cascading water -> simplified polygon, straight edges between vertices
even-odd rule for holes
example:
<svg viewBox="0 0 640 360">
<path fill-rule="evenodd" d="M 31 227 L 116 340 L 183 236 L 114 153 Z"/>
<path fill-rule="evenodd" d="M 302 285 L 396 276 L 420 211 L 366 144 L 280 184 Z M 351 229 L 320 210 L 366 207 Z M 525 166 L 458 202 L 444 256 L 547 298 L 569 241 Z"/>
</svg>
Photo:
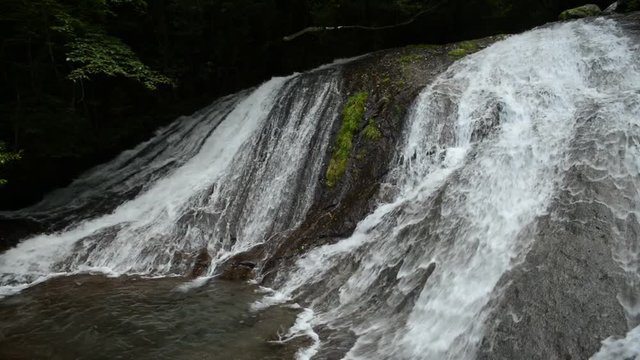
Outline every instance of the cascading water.
<svg viewBox="0 0 640 360">
<path fill-rule="evenodd" d="M 344 334 L 353 333 L 355 340 L 345 347 L 346 359 L 473 359 L 482 336 L 490 300 L 500 295 L 494 291 L 502 276 L 521 261 L 534 238 L 538 218 L 549 213 L 548 207 L 562 181 L 562 174 L 576 159 L 570 155 L 569 143 L 576 135 L 576 119 L 583 108 L 598 107 L 618 118 L 613 129 L 629 136 L 611 149 L 612 157 L 622 150 L 625 157 L 606 173 L 636 196 L 620 204 L 635 204 L 616 211 L 622 218 L 637 216 L 639 162 L 637 135 L 626 132 L 639 127 L 638 110 L 640 75 L 636 50 L 610 19 L 554 25 L 512 37 L 454 65 L 419 96 L 407 125 L 405 139 L 398 163 L 389 180 L 397 190 L 394 201 L 384 204 L 359 224 L 352 236 L 335 244 L 317 248 L 298 260 L 293 270 L 283 272 L 274 283 L 279 292 L 255 305 L 260 308 L 287 298 L 302 301 L 316 313 L 310 325 Z M 621 244 L 621 262 L 637 277 L 637 236 L 634 244 Z M 344 346 L 345 340 L 335 335 L 312 348 L 319 358 L 332 347 Z"/>
<path fill-rule="evenodd" d="M 250 93 L 224 98 L 198 114 L 164 130 L 156 138 L 76 181 L 69 189 L 60 191 L 42 203 L 21 212 L 43 217 L 47 214 L 76 212 L 106 196 L 139 191 L 138 196 L 121 204 L 109 214 L 77 223 L 58 233 L 37 236 L 0 255 L 1 293 L 8 294 L 56 274 L 65 274 L 91 270 L 117 274 L 167 275 L 185 273 L 199 250 L 206 248 L 214 259 L 209 271 L 213 275 L 216 265 L 225 258 L 267 240 L 272 234 L 289 229 L 303 218 L 312 201 L 324 155 L 340 101 L 338 69 L 333 68 L 291 78 L 275 78 Z M 75 199 L 71 197 L 83 189 L 88 189 Z"/>
<path fill-rule="evenodd" d="M 274 289 L 253 307 L 268 312 L 274 304 L 297 302 L 305 307 L 283 342 L 305 335 L 314 343 L 298 352 L 298 358 L 397 359 L 474 359 L 487 330 L 487 321 L 502 293 L 498 284 L 522 263 L 536 240 L 541 217 L 562 219 L 559 192 L 569 193 L 571 201 L 604 204 L 615 215 L 616 225 L 611 251 L 625 278 L 626 287 L 617 297 L 625 310 L 630 331 L 625 339 L 607 339 L 594 360 L 636 356 L 640 351 L 632 345 L 638 337 L 640 276 L 638 252 L 640 185 L 640 75 L 637 49 L 613 19 L 597 19 L 551 25 L 512 37 L 455 63 L 419 94 L 407 119 L 396 161 L 392 167 L 380 198 L 389 199 L 358 224 L 352 236 L 307 252 L 290 269 L 278 269 L 267 285 Z M 58 191 L 36 206 L 3 217 L 29 217 L 68 225 L 64 230 L 27 239 L 0 256 L 0 296 L 10 294 L 56 275 L 91 271 L 162 276 L 187 273 L 199 251 L 205 248 L 214 259 L 207 275 L 215 274 L 217 264 L 301 225 L 313 204 L 342 100 L 340 68 L 327 67 L 308 74 L 273 79 L 256 89 L 221 99 L 203 111 L 165 128 L 153 139 L 83 176 L 67 189 Z"/>
</svg>

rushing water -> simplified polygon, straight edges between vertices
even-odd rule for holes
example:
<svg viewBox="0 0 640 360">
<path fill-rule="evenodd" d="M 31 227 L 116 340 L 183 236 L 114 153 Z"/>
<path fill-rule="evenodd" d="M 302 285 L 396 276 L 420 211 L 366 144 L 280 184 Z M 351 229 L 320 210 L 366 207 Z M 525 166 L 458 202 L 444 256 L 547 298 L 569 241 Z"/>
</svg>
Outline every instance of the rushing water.
<svg viewBox="0 0 640 360">
<path fill-rule="evenodd" d="M 186 121 L 183 127 L 163 131 L 157 138 L 80 179 L 68 189 L 23 212 L 33 216 L 83 211 L 83 207 L 104 201 L 105 194 L 139 192 L 132 200 L 123 202 L 110 213 L 73 224 L 64 232 L 35 236 L 0 256 L 0 293 L 8 294 L 55 274 L 70 274 L 89 270 L 117 274 L 169 275 L 186 273 L 193 265 L 195 256 L 203 248 L 214 258 L 209 274 L 215 273 L 215 265 L 227 257 L 267 240 L 271 235 L 292 228 L 303 219 L 311 202 L 340 99 L 338 70 L 330 69 L 291 78 L 275 78 L 250 93 L 224 99 Z M 74 193 L 89 190 L 73 200 Z M 168 149 L 158 147 L 158 143 L 167 143 Z M 69 206 L 64 205 L 64 198 L 72 199 Z"/>
<path fill-rule="evenodd" d="M 353 236 L 337 243 L 316 249 L 300 259 L 292 271 L 284 273 L 276 283 L 281 292 L 266 303 L 280 299 L 304 300 L 316 314 L 311 323 L 317 328 L 328 327 L 338 332 L 355 334 L 355 343 L 345 349 L 349 359 L 472 359 L 481 339 L 489 301 L 497 295 L 493 290 L 501 277 L 521 260 L 534 237 L 537 218 L 549 213 L 548 208 L 570 159 L 569 144 L 575 135 L 577 115 L 586 107 L 600 107 L 604 111 L 617 112 L 619 131 L 635 129 L 640 125 L 637 108 L 640 79 L 637 66 L 637 54 L 612 20 L 561 24 L 512 37 L 454 65 L 420 95 L 407 126 L 405 142 L 397 166 L 389 180 L 397 189 L 395 201 L 381 206 L 358 226 Z M 628 153 L 622 168 L 630 175 L 631 187 L 638 194 L 638 153 Z M 629 253 L 625 247 L 621 253 L 631 255 L 637 265 L 637 251 Z M 620 144 L 637 152 L 638 143 Z M 632 213 L 637 214 L 636 204 L 623 210 Z M 328 341 L 319 346 L 333 347 L 339 344 Z"/>
<path fill-rule="evenodd" d="M 66 276 L 3 299 L 2 352 L 13 355 L 32 344 L 70 339 L 69 346 L 30 348 L 35 357 L 51 351 L 64 358 L 89 351 L 106 334 L 105 355 L 123 353 L 136 358 L 205 358 L 212 353 L 229 355 L 246 346 L 248 358 L 291 357 L 365 359 L 473 359 L 483 336 L 498 282 L 523 260 L 533 242 L 541 216 L 561 216 L 551 208 L 560 190 L 572 192 L 576 201 L 603 202 L 616 217 L 616 235 L 610 250 L 625 276 L 627 286 L 618 297 L 628 316 L 628 337 L 606 339 L 596 360 L 637 356 L 640 278 L 638 242 L 640 190 L 640 73 L 637 46 L 628 39 L 614 20 L 599 19 L 551 25 L 512 37 L 455 63 L 419 94 L 406 122 L 397 158 L 386 180 L 391 196 L 360 223 L 351 237 L 309 251 L 275 276 L 267 296 L 260 296 L 257 287 L 202 281 L 196 290 L 186 290 L 176 278 L 134 281 Z M 341 103 L 340 67 L 328 67 L 309 74 L 273 79 L 256 89 L 219 100 L 210 107 L 161 131 L 155 138 L 92 172 L 34 207 L 5 216 L 28 216 L 71 224 L 61 232 L 35 236 L 0 255 L 0 295 L 10 295 L 52 277 L 94 271 L 117 275 L 165 276 L 183 274 L 194 265 L 196 253 L 206 248 L 213 260 L 207 276 L 215 275 L 217 263 L 299 226 L 312 206 Z M 606 197 L 564 181 L 577 167 L 586 167 L 589 180 L 607 185 Z M 238 325 L 247 316 L 267 316 L 266 327 Z M 282 339 L 266 343 L 265 336 Z M 179 327 L 171 333 L 168 323 Z"/>
</svg>

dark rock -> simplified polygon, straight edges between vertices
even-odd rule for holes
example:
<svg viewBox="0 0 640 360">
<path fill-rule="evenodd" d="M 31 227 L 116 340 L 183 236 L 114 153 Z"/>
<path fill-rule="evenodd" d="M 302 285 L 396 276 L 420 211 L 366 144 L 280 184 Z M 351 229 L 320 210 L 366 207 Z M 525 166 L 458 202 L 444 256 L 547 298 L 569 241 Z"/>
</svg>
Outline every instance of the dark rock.
<svg viewBox="0 0 640 360">
<path fill-rule="evenodd" d="M 202 248 L 199 253 L 195 259 L 195 262 L 190 275 L 191 278 L 195 278 L 201 276 L 209 268 L 212 258 L 208 252 L 207 248 Z"/>
<path fill-rule="evenodd" d="M 636 196 L 637 188 L 620 186 L 612 177 L 602 176 L 603 170 L 592 165 L 606 153 L 598 146 L 612 139 L 608 130 L 600 125 L 607 123 L 608 119 L 586 107 L 576 120 L 576 132 L 569 146 L 569 163 L 573 164 L 566 172 L 546 216 L 540 218 L 521 236 L 531 238 L 532 244 L 523 262 L 504 275 L 497 286 L 493 310 L 486 323 L 487 328 L 478 355 L 479 360 L 521 359 L 542 360 L 588 359 L 600 349 L 602 341 L 612 336 L 623 336 L 628 330 L 628 324 L 637 321 L 626 313 L 624 306 L 633 307 L 639 290 L 635 278 L 627 275 L 617 260 L 620 252 L 628 252 L 630 247 L 637 246 L 640 223 L 636 216 L 620 216 L 620 206 Z M 631 173 L 628 180 L 637 181 L 639 175 Z M 614 152 L 604 159 L 614 159 L 619 155 Z M 627 140 L 622 138 L 620 143 L 623 147 Z"/>
<path fill-rule="evenodd" d="M 602 12 L 599 6 L 594 4 L 587 4 L 582 6 L 566 10 L 562 12 L 559 16 L 559 20 L 566 20 L 575 19 L 598 15 Z"/>
<path fill-rule="evenodd" d="M 224 272 L 218 278 L 222 280 L 237 281 L 245 281 L 253 279 L 255 277 L 255 273 L 254 269 L 256 264 L 247 265 L 247 263 L 234 263 L 229 265 L 224 268 Z"/>
<path fill-rule="evenodd" d="M 611 257 L 610 251 L 606 243 L 611 235 L 605 229 L 597 230 L 594 221 L 582 223 L 584 217 L 580 216 L 576 221 L 560 221 L 544 218 L 539 223 L 534 245 L 523 264 L 504 276 L 498 288 L 502 288 L 503 294 L 492 316 L 487 322 L 487 329 L 478 356 L 478 360 L 522 359 L 541 360 L 587 359 L 599 349 L 601 341 L 614 334 L 623 334 L 627 331 L 624 312 L 616 297 L 623 282 L 618 268 Z M 592 204 L 575 208 L 575 214 L 594 211 L 605 216 L 606 209 Z"/>
</svg>

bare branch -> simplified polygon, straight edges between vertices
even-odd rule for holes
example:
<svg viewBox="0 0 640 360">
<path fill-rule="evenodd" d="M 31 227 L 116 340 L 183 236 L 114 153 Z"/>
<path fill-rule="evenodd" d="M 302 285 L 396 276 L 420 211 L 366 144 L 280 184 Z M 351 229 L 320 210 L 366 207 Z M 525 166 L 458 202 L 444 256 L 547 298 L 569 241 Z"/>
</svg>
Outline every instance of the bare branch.
<svg viewBox="0 0 640 360">
<path fill-rule="evenodd" d="M 313 26 L 305 28 L 304 29 L 293 34 L 289 35 L 283 37 L 283 41 L 290 41 L 308 33 L 328 31 L 339 30 L 351 29 L 366 30 L 383 30 L 395 28 L 405 26 L 410 24 L 414 22 L 417 18 L 426 13 L 434 9 L 439 6 L 447 0 L 443 0 L 436 3 L 429 8 L 421 11 L 417 13 L 407 20 L 403 22 L 395 24 L 382 26 L 368 26 L 356 25 L 334 26 L 330 27 L 326 26 Z"/>
</svg>

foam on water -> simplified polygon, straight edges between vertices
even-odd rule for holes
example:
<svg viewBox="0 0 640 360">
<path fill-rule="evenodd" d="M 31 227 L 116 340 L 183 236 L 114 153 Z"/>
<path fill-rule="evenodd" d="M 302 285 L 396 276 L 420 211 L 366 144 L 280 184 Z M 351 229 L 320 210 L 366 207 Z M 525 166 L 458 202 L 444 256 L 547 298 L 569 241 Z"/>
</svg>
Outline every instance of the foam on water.
<svg viewBox="0 0 640 360">
<path fill-rule="evenodd" d="M 272 79 L 251 92 L 220 100 L 203 112 L 181 120 L 183 126 L 173 124 L 147 143 L 90 172 L 67 189 L 55 193 L 40 204 L 18 214 L 44 217 L 46 213 L 69 214 L 84 208 L 95 209 L 101 194 L 139 193 L 130 200 L 122 199 L 121 204 L 105 215 L 80 216 L 65 230 L 24 240 L 16 247 L 0 255 L 0 293 L 9 294 L 57 274 L 67 274 L 98 271 L 113 275 L 132 274 L 159 276 L 188 273 L 200 251 L 205 248 L 214 260 L 207 276 L 215 275 L 217 264 L 227 258 L 267 240 L 273 235 L 291 228 L 303 219 L 312 200 L 332 125 L 339 112 L 339 69 L 334 67 L 312 73 Z M 99 189 L 91 190 L 92 183 Z"/>
<path fill-rule="evenodd" d="M 577 113 L 584 105 L 605 103 L 611 94 L 637 89 L 635 73 L 624 76 L 619 69 L 632 69 L 635 60 L 632 49 L 613 21 L 599 19 L 594 21 L 557 24 L 512 37 L 455 64 L 420 95 L 409 119 L 397 166 L 387 180 L 395 187 L 395 200 L 379 207 L 358 226 L 351 237 L 313 250 L 298 260 L 294 269 L 281 274 L 276 281 L 278 292 L 264 301 L 302 301 L 315 311 L 314 325 L 356 334 L 357 340 L 346 355 L 346 359 L 472 359 L 482 336 L 489 303 L 499 279 L 522 259 L 533 239 L 537 218 L 548 213 L 547 208 L 562 178 L 562 170 L 566 168 L 567 146 L 574 135 Z"/>
</svg>

